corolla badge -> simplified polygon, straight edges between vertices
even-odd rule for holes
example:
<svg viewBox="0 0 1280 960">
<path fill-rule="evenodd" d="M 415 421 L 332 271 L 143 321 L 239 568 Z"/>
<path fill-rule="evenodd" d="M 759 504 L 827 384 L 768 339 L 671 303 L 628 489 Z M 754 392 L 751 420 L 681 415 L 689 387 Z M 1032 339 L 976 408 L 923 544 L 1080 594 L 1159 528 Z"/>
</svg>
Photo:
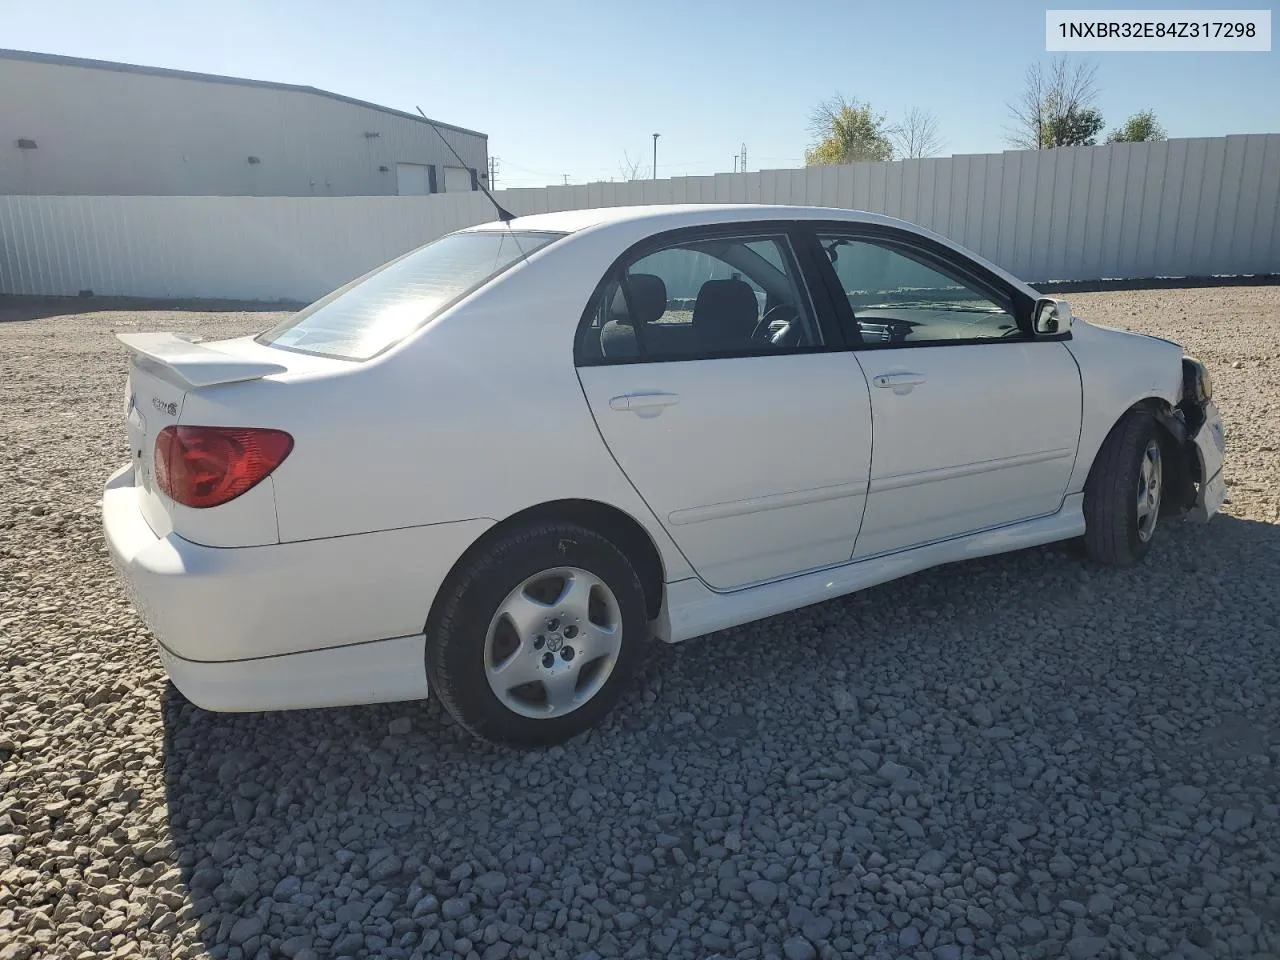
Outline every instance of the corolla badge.
<svg viewBox="0 0 1280 960">
<path fill-rule="evenodd" d="M 176 402 L 165 402 L 158 398 L 153 398 L 152 403 L 157 410 L 170 416 L 176 416 L 178 408 Z"/>
</svg>

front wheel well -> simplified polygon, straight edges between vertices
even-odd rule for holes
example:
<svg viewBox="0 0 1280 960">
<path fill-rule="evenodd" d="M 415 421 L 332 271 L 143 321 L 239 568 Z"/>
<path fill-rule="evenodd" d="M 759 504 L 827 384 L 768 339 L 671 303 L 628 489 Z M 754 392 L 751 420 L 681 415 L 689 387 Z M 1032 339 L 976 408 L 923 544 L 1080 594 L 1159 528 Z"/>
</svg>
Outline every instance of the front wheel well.
<svg viewBox="0 0 1280 960">
<path fill-rule="evenodd" d="M 633 565 L 644 589 L 647 615 L 651 621 L 660 615 L 664 594 L 664 568 L 657 548 L 649 534 L 636 520 L 620 509 L 597 501 L 578 499 L 566 499 L 539 504 L 520 511 L 505 518 L 486 531 L 456 561 L 437 594 L 437 599 L 448 594 L 448 586 L 457 574 L 475 554 L 516 527 L 542 522 L 563 522 L 580 524 L 609 539 L 624 553 Z"/>
<path fill-rule="evenodd" d="M 1113 425 L 1112 431 L 1116 430 L 1126 417 L 1135 412 L 1145 413 L 1154 419 L 1158 427 L 1162 454 L 1169 471 L 1165 479 L 1166 503 L 1180 512 L 1190 508 L 1195 503 L 1199 469 L 1182 411 L 1160 397 L 1148 397 L 1134 404 Z"/>
</svg>

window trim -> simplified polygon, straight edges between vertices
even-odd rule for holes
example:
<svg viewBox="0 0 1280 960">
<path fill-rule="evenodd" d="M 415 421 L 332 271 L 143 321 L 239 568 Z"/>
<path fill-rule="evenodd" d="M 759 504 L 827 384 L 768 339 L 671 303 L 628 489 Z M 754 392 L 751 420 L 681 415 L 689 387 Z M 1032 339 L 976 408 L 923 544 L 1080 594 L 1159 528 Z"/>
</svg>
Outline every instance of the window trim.
<svg viewBox="0 0 1280 960">
<path fill-rule="evenodd" d="M 1070 332 L 1053 336 L 1037 336 L 1031 326 L 1035 300 L 976 262 L 944 245 L 911 231 L 875 224 L 815 220 L 804 222 L 803 231 L 808 237 L 810 258 L 830 301 L 838 335 L 848 350 L 908 349 L 987 344 L 1020 345 L 1043 341 L 1071 340 Z M 905 248 L 920 257 L 925 266 L 955 275 L 957 279 L 996 299 L 1006 299 L 1012 307 L 1014 321 L 1022 334 L 1021 338 L 985 337 L 913 341 L 850 341 L 844 332 L 855 328 L 855 314 L 819 239 L 821 234 L 834 234 L 841 239 L 860 240 L 890 249 Z"/>
<path fill-rule="evenodd" d="M 842 352 L 847 349 L 839 329 L 833 322 L 828 290 L 813 285 L 812 252 L 798 220 L 769 219 L 678 228 L 654 234 L 633 244 L 616 257 L 595 286 L 583 310 L 574 338 L 574 367 L 629 365 L 649 363 L 683 363 L 707 360 L 761 358 L 819 353 Z M 584 355 L 583 341 L 608 286 L 617 280 L 622 287 L 630 311 L 631 299 L 625 281 L 626 268 L 644 257 L 689 243 L 733 239 L 782 241 L 791 260 L 792 280 L 800 296 L 807 299 L 811 317 L 822 343 L 766 351 L 756 350 L 719 351 L 682 356 L 597 357 Z"/>
</svg>

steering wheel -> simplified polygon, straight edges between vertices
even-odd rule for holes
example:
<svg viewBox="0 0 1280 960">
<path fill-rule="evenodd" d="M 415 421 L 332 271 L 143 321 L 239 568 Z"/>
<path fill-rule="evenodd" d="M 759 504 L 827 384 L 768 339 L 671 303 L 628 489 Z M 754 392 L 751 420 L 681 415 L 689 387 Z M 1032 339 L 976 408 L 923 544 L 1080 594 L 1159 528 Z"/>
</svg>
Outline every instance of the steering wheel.
<svg viewBox="0 0 1280 960">
<path fill-rule="evenodd" d="M 750 342 L 754 345 L 772 344 L 776 346 L 787 345 L 779 338 L 785 338 L 798 318 L 798 313 L 795 308 L 787 304 L 779 304 L 766 312 L 752 332 Z M 776 324 L 778 329 L 773 329 Z"/>
</svg>

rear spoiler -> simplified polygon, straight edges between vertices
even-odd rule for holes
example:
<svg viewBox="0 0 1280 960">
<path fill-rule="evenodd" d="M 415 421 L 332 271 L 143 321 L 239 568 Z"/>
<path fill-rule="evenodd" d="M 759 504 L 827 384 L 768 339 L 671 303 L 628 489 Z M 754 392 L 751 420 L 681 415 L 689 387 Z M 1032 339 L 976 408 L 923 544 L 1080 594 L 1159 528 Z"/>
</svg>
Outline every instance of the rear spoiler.
<svg viewBox="0 0 1280 960">
<path fill-rule="evenodd" d="M 165 369 L 190 387 L 195 388 L 253 380 L 287 371 L 287 367 L 276 363 L 243 358 L 218 350 L 214 346 L 198 343 L 171 332 L 116 334 L 118 338 L 131 353 Z"/>
</svg>

